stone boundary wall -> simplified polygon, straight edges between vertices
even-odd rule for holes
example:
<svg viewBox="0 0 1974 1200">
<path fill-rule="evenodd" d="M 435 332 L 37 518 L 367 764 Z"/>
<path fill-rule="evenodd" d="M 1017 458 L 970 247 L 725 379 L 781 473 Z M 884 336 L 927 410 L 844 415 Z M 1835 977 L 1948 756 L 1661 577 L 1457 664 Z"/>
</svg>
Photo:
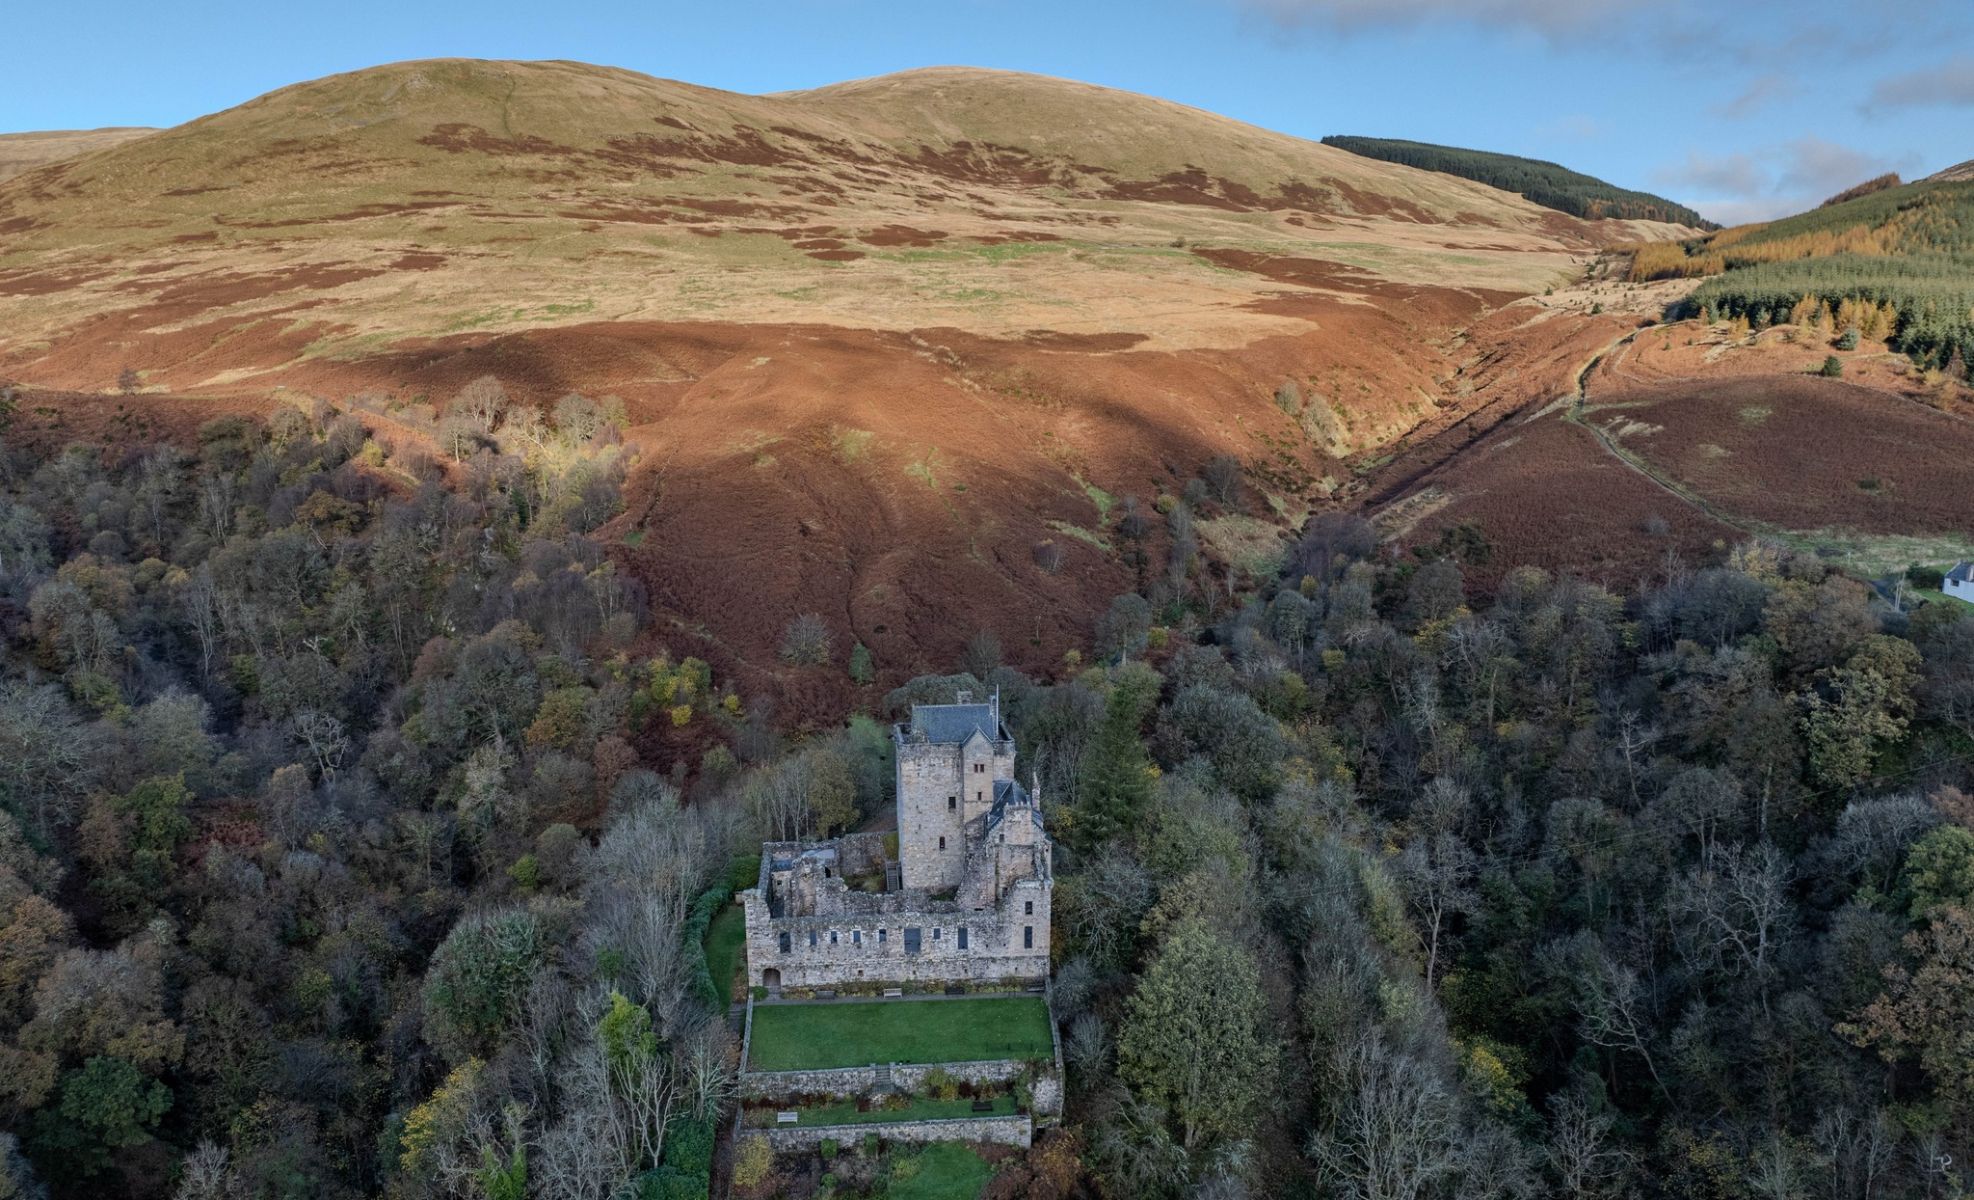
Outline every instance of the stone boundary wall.
<svg viewBox="0 0 1974 1200">
<path fill-rule="evenodd" d="M 768 1072 L 748 1070 L 741 1080 L 740 1095 L 746 1099 L 773 1099 L 777 1097 L 801 1095 L 863 1096 L 875 1089 L 877 1076 L 875 1066 Z M 918 1092 L 931 1072 L 941 1069 L 957 1081 L 975 1084 L 1005 1083 L 1022 1076 L 1033 1064 L 1026 1060 L 983 1060 L 891 1066 L 892 1083 L 907 1092 Z"/>
<path fill-rule="evenodd" d="M 745 1131 L 765 1135 L 776 1150 L 812 1148 L 824 1140 L 832 1139 L 844 1146 L 852 1146 L 865 1136 L 873 1134 L 884 1140 L 898 1142 L 924 1142 L 953 1141 L 993 1143 L 1028 1148 L 1033 1140 L 1033 1121 L 1026 1115 L 888 1122 L 830 1126 L 783 1126 Z"/>
</svg>

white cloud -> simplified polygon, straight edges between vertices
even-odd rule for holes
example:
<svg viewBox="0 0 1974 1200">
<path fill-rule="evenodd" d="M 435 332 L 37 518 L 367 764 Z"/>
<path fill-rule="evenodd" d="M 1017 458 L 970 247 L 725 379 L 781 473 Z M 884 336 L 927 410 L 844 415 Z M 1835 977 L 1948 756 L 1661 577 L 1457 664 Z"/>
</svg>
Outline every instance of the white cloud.
<svg viewBox="0 0 1974 1200">
<path fill-rule="evenodd" d="M 1782 147 L 1783 165 L 1776 189 L 1784 194 L 1816 198 L 1816 202 L 1856 184 L 1911 164 L 1911 155 L 1902 161 L 1860 151 L 1808 135 Z"/>
<path fill-rule="evenodd" d="M 1936 66 L 1889 77 L 1878 82 L 1862 107 L 1867 114 L 1877 115 L 1903 109 L 1927 107 L 1974 107 L 1974 55 L 1962 55 Z"/>
<path fill-rule="evenodd" d="M 1729 119 L 1746 119 L 1771 104 L 1791 99 L 1800 93 L 1800 87 L 1791 76 L 1778 72 L 1762 75 L 1752 80 L 1734 99 L 1713 108 L 1716 115 Z"/>
<path fill-rule="evenodd" d="M 1586 34 L 1636 9 L 1622 0 L 1240 0 L 1244 5 L 1288 25 L 1325 25 L 1340 29 L 1409 28 L 1449 22 L 1536 32 L 1551 36 Z"/>
<path fill-rule="evenodd" d="M 1659 168 L 1652 175 L 1654 183 L 1713 220 L 1729 225 L 1771 219 L 1807 210 L 1848 187 L 1890 171 L 1914 171 L 1916 156 L 1887 157 L 1809 136 L 1747 152 L 1715 156 L 1690 151 L 1684 161 Z"/>
<path fill-rule="evenodd" d="M 1690 151 L 1684 163 L 1657 169 L 1652 173 L 1655 184 L 1666 188 L 1687 190 L 1701 195 L 1746 197 L 1768 191 L 1771 175 L 1748 154 L 1712 156 Z"/>
</svg>

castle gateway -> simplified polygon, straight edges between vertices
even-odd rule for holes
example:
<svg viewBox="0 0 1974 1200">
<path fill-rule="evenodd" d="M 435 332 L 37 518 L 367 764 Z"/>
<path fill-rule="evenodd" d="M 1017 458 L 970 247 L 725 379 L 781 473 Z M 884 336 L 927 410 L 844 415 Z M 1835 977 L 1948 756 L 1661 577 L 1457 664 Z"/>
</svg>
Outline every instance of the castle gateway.
<svg viewBox="0 0 1974 1200">
<path fill-rule="evenodd" d="M 913 706 L 909 721 L 895 726 L 897 830 L 895 858 L 886 833 L 864 833 L 815 843 L 766 842 L 757 886 L 743 893 L 749 985 L 773 989 L 865 984 L 1030 983 L 1047 978 L 1052 884 L 1051 846 L 1036 799 L 1015 777 L 1015 744 L 1001 722 L 998 695 L 981 705 L 962 692 L 959 704 Z"/>
</svg>

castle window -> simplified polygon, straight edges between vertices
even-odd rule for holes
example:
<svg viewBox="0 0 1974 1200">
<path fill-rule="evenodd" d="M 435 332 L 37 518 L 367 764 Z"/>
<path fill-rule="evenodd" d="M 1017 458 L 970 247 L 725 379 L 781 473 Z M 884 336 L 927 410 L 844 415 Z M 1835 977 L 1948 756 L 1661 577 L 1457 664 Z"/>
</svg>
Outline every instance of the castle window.
<svg viewBox="0 0 1974 1200">
<path fill-rule="evenodd" d="M 852 932 L 853 945 L 861 946 L 861 930 L 857 930 Z"/>
<path fill-rule="evenodd" d="M 985 773 L 985 764 L 977 762 L 974 765 L 974 774 Z"/>
<path fill-rule="evenodd" d="M 779 934 L 779 952 L 783 954 L 787 954 L 791 952 L 791 937 L 789 933 L 784 931 Z"/>
<path fill-rule="evenodd" d="M 1033 949 L 1033 926 L 1024 926 L 1024 949 Z"/>
<path fill-rule="evenodd" d="M 941 927 L 934 927 L 932 933 L 932 937 L 934 941 L 939 941 L 941 938 L 942 931 Z"/>
<path fill-rule="evenodd" d="M 938 849 L 942 851 L 946 850 L 946 838 L 942 835 L 938 840 Z"/>
<path fill-rule="evenodd" d="M 978 790 L 976 792 L 976 802 L 984 802 L 984 791 Z"/>
<path fill-rule="evenodd" d="M 830 944 L 835 946 L 838 942 L 838 936 L 837 931 L 831 929 L 829 936 Z"/>
<path fill-rule="evenodd" d="M 815 948 L 818 943 L 818 935 L 816 931 L 810 930 L 808 936 L 808 943 L 811 948 Z"/>
<path fill-rule="evenodd" d="M 880 945 L 885 944 L 887 940 L 888 929 L 881 927 L 878 931 L 878 941 Z"/>
<path fill-rule="evenodd" d="M 958 928 L 958 949 L 965 950 L 968 948 L 968 931 L 966 927 L 962 926 Z"/>
<path fill-rule="evenodd" d="M 1030 900 L 1025 902 L 1025 915 L 1033 915 L 1034 909 L 1034 902 Z"/>
<path fill-rule="evenodd" d="M 957 796 L 949 796 L 949 811 L 955 811 L 957 807 Z"/>
</svg>

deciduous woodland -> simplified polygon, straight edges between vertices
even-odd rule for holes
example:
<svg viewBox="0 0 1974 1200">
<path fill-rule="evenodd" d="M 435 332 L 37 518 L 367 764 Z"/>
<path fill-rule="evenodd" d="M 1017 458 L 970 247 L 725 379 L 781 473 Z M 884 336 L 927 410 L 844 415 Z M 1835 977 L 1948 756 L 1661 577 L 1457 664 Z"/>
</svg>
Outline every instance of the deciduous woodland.
<svg viewBox="0 0 1974 1200">
<path fill-rule="evenodd" d="M 1069 1071 L 1068 1124 L 996 1168 L 986 1194 L 1003 1197 L 1938 1197 L 1965 1192 L 1974 1160 L 1974 620 L 1957 604 L 1898 611 L 1816 561 L 1749 544 L 1709 562 L 1674 562 L 1632 596 L 1521 568 L 1481 600 L 1462 581 L 1489 550 L 1471 535 L 1398 560 L 1354 517 L 1317 517 L 1275 577 L 1233 592 L 1202 579 L 1191 521 L 1242 485 L 1224 463 L 1196 498 L 1134 508 L 1127 549 L 1141 580 L 1046 679 L 1013 672 L 983 635 L 950 674 L 906 680 L 792 612 L 787 673 L 857 673 L 863 716 L 806 732 L 668 645 L 591 531 L 615 511 L 622 458 L 606 415 L 575 399 L 541 422 L 483 382 L 454 406 L 438 458 L 376 440 L 359 410 L 318 405 L 208 423 L 187 446 L 0 450 L 0 1084 L 6 1127 L 0 1194 L 19 1196 L 637 1198 L 900 1195 L 934 1156 L 782 1156 L 730 1128 L 736 1045 L 702 945 L 741 854 L 761 839 L 856 828 L 885 810 L 890 773 L 877 723 L 911 702 L 997 686 L 1058 840 L 1054 995 Z"/>
</svg>

